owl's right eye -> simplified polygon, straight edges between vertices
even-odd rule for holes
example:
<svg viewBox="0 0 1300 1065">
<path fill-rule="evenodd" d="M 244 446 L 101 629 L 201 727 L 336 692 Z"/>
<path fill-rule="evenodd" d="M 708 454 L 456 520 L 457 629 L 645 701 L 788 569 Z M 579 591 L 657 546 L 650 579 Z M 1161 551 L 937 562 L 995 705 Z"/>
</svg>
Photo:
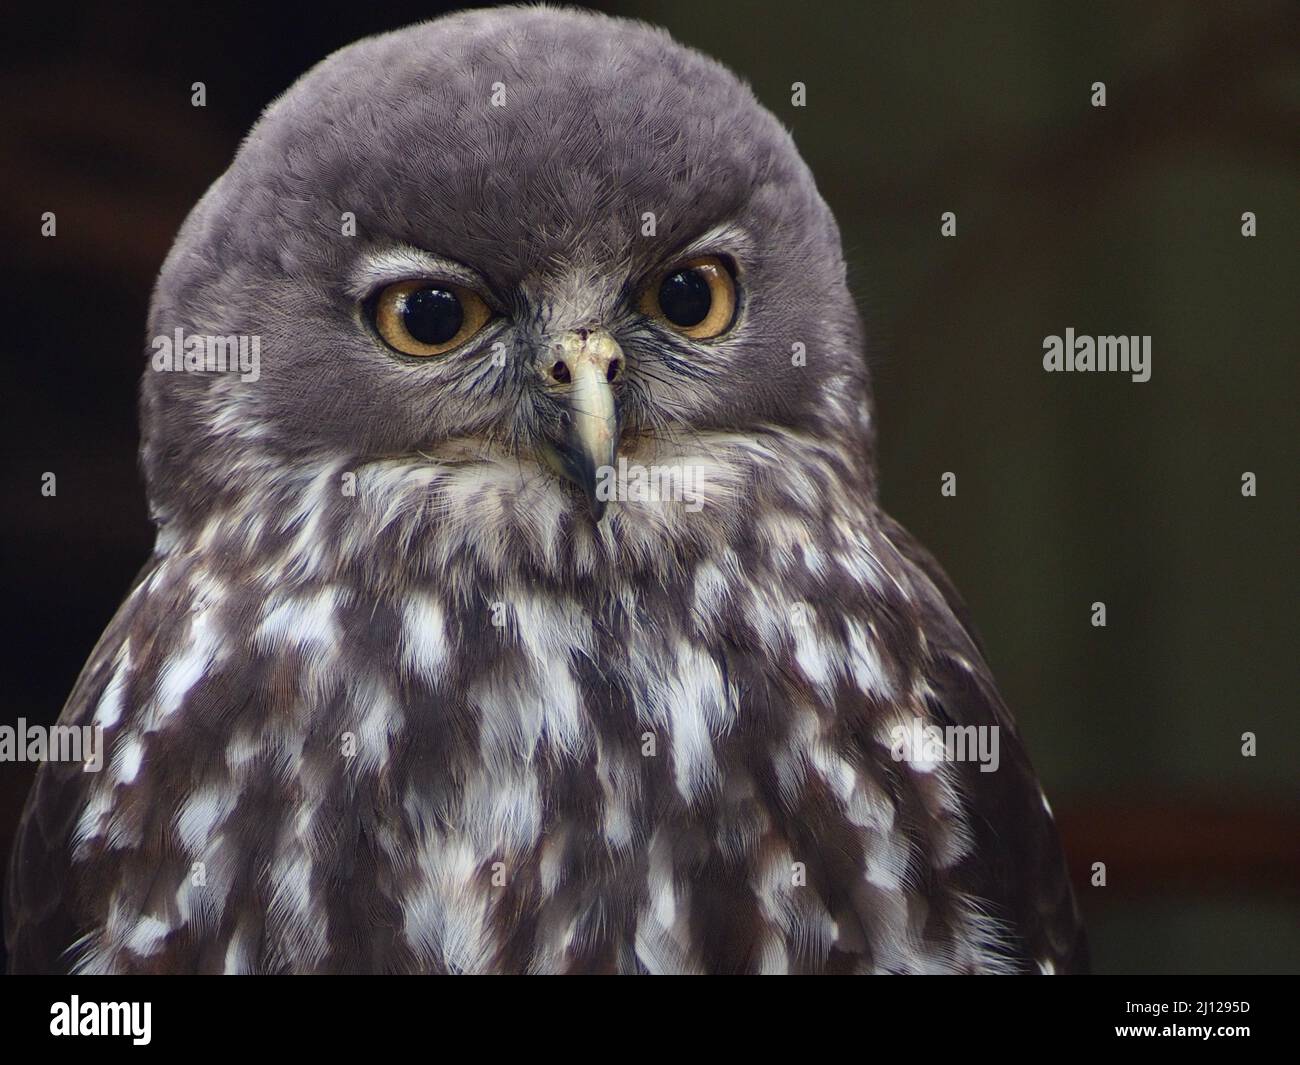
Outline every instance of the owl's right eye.
<svg viewBox="0 0 1300 1065">
<path fill-rule="evenodd" d="M 423 357 L 444 354 L 465 343 L 480 331 L 492 317 L 491 311 L 481 297 L 470 289 L 448 282 L 413 280 L 392 284 L 383 289 L 374 300 L 372 312 L 375 328 L 385 342 L 397 351 L 410 356 Z"/>
</svg>

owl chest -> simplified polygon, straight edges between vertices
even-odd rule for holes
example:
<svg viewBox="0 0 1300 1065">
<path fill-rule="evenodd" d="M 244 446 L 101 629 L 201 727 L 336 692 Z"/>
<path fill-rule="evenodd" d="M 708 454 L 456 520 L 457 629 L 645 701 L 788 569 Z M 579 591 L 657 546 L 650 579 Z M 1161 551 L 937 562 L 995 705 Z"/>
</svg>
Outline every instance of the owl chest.
<svg viewBox="0 0 1300 1065">
<path fill-rule="evenodd" d="M 427 603 L 406 610 L 395 660 L 318 639 L 323 626 L 296 629 L 300 643 L 231 717 L 222 763 L 146 758 L 132 787 L 174 798 L 127 809 L 113 791 L 108 837 L 141 845 L 112 852 L 119 874 L 115 913 L 140 904 L 134 925 L 110 934 L 96 964 L 129 968 L 133 940 L 155 953 L 193 951 L 188 963 L 227 970 L 666 971 L 862 967 L 919 919 L 916 872 L 940 854 L 942 825 L 915 827 L 930 781 L 906 781 L 837 740 L 835 702 L 816 683 L 837 650 L 804 640 L 783 659 L 723 653 L 690 633 L 600 632 L 580 615 L 519 609 L 513 640 L 461 642 L 449 633 L 465 631 Z M 167 836 L 166 892 L 145 843 Z M 186 702 L 151 740 L 174 733 L 196 700 Z"/>
<path fill-rule="evenodd" d="M 727 966 L 776 969 L 813 963 L 790 955 L 793 944 L 809 943 L 849 968 L 864 964 L 872 940 L 895 935 L 917 916 L 909 880 L 937 842 L 903 823 L 896 780 L 836 742 L 834 706 L 812 684 L 790 686 L 790 666 L 718 654 L 698 639 L 622 639 L 612 651 L 579 654 L 535 629 L 520 653 L 498 655 L 462 684 L 468 725 L 453 747 L 431 729 L 416 769 L 396 785 L 391 820 L 379 837 L 380 857 L 407 871 L 401 921 L 405 940 L 426 963 L 469 971 L 486 963 L 478 947 L 461 954 L 465 899 L 475 899 L 472 943 L 536 969 L 564 969 L 581 956 L 593 967 L 683 971 L 711 950 L 739 951 Z M 433 696 L 405 707 L 406 718 L 440 714 Z M 861 910 L 882 908 L 875 927 L 865 925 Z M 806 643 L 804 657 L 831 653 Z"/>
</svg>

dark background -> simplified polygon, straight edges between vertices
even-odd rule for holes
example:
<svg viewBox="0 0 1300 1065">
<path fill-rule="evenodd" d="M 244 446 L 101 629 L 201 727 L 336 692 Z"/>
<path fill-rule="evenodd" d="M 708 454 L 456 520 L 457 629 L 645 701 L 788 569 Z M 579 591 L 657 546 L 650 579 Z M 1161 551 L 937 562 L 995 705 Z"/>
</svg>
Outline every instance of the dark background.
<svg viewBox="0 0 1300 1065">
<path fill-rule="evenodd" d="M 843 228 L 856 291 L 872 338 L 885 504 L 938 555 L 968 599 L 1060 819 L 1101 972 L 1300 971 L 1300 805 L 1297 788 L 1296 548 L 1297 166 L 1300 161 L 1300 9 L 1293 3 L 1177 4 L 747 4 L 649 0 L 596 6 L 649 19 L 733 67 L 792 131 Z M 144 316 L 152 280 L 185 213 L 225 166 L 259 111 L 313 63 L 353 39 L 440 13 L 440 4 L 158 6 L 85 2 L 6 15 L 0 78 L 0 237 L 4 325 L 0 378 L 4 588 L 9 614 L 2 715 L 50 723 L 152 544 L 136 464 L 135 391 L 145 357 Z M 1041 341 L 1072 326 L 1081 334 L 1152 334 L 1153 379 L 1142 385 L 1118 374 L 1044 374 Z M 0 849 L 6 851 L 31 777 L 29 766 L 0 764 Z M 40 237 L 40 214 L 57 212 L 58 238 Z M 958 237 L 940 237 L 940 214 L 957 212 Z M 958 497 L 940 497 L 942 472 L 958 473 Z M 58 497 L 40 496 L 42 472 L 58 473 Z M 1258 474 L 1259 496 L 1241 497 L 1242 471 Z M 1088 105 L 1092 82 L 1107 83 L 1107 107 Z M 1107 887 L 1088 884 L 1093 861 L 1107 862 Z M 207 83 L 208 107 L 191 107 L 190 84 Z M 1242 211 L 1258 215 L 1258 237 L 1240 235 Z M 1258 757 L 1241 756 L 1242 732 L 1258 734 Z M 1108 626 L 1091 627 L 1092 602 L 1107 603 Z M 793 81 L 807 84 L 807 107 L 790 106 Z"/>
</svg>

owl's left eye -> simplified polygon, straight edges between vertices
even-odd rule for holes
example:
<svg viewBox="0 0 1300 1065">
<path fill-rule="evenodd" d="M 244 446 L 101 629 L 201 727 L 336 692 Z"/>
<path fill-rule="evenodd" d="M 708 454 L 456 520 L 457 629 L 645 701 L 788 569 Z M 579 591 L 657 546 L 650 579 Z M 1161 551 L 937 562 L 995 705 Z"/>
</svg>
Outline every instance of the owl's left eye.
<svg viewBox="0 0 1300 1065">
<path fill-rule="evenodd" d="M 639 305 L 642 312 L 669 326 L 678 333 L 696 340 L 708 340 L 719 336 L 733 325 L 737 305 L 736 284 L 731 271 L 723 260 L 715 256 L 706 256 L 689 260 L 670 269 L 652 281 L 642 294 Z"/>
<path fill-rule="evenodd" d="M 446 353 L 466 342 L 481 330 L 491 318 L 491 311 L 481 297 L 470 289 L 452 283 L 423 280 L 397 282 L 384 288 L 375 299 L 372 310 L 374 326 L 384 341 L 397 351 L 410 356 L 427 357 Z"/>
</svg>

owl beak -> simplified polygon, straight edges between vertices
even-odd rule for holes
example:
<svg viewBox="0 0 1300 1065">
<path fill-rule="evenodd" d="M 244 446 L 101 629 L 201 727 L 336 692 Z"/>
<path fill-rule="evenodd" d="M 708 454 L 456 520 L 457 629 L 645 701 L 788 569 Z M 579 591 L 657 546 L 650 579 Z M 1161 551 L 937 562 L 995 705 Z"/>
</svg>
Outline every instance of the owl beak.
<svg viewBox="0 0 1300 1065">
<path fill-rule="evenodd" d="M 613 483 L 610 474 L 615 460 L 619 439 L 618 419 L 613 384 L 622 373 L 623 355 L 617 342 L 605 331 L 580 329 L 565 334 L 550 350 L 549 362 L 543 371 L 547 389 L 562 404 L 564 412 L 563 426 L 558 436 L 549 443 L 547 458 L 556 471 L 579 487 L 587 498 L 595 521 L 600 522 L 607 508 L 608 496 L 600 490 L 602 483 Z"/>
</svg>

